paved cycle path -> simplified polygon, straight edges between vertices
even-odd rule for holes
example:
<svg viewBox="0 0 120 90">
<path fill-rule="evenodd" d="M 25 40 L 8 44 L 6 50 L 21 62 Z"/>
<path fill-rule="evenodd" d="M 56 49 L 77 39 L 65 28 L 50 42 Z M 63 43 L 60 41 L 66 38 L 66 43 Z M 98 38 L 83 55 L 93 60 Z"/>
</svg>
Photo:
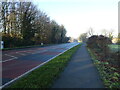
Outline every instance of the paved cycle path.
<svg viewBox="0 0 120 90">
<path fill-rule="evenodd" d="M 56 82 L 54 83 L 52 88 L 104 88 L 104 86 L 101 80 L 98 72 L 95 66 L 94 66 L 90 56 L 85 46 L 85 44 L 83 44 L 74 55 L 68 65 L 60 76 L 58 80 L 54 81 Z"/>
</svg>

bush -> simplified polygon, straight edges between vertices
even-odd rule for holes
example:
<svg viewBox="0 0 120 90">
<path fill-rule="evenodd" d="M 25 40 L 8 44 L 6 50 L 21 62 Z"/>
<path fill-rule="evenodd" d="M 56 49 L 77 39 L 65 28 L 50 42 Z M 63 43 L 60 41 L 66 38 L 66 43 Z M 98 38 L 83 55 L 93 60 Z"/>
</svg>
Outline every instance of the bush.
<svg viewBox="0 0 120 90">
<path fill-rule="evenodd" d="M 89 37 L 87 41 L 87 45 L 88 47 L 93 49 L 94 48 L 98 48 L 97 42 L 98 36 L 96 35 L 92 35 L 94 36 Z"/>
<path fill-rule="evenodd" d="M 87 46 L 91 48 L 101 48 L 101 49 L 105 47 L 106 49 L 106 46 L 109 46 L 107 45 L 112 43 L 112 42 L 109 38 L 102 35 L 98 36 L 99 35 L 94 35 L 90 37 L 89 37 L 87 42 Z"/>
<path fill-rule="evenodd" d="M 108 45 L 112 43 L 112 42 L 109 38 L 102 35 L 97 36 L 99 35 L 94 35 L 90 37 L 89 37 L 87 42 L 87 46 L 91 49 L 97 49 L 94 51 L 98 51 L 104 53 L 102 55 L 102 59 L 109 57 L 110 53 L 110 51 Z"/>
<path fill-rule="evenodd" d="M 8 34 L 4 34 L 2 35 L 2 39 L 4 42 L 4 48 L 9 48 L 18 47 L 22 45 L 23 45 L 23 41 L 20 37 L 14 36 L 12 36 Z"/>
<path fill-rule="evenodd" d="M 87 46 L 89 47 L 90 51 L 92 51 L 91 54 L 92 52 L 95 56 L 95 58 L 94 62 L 98 68 L 99 71 L 101 75 L 105 85 L 110 88 L 115 88 L 120 86 L 120 79 L 119 81 L 120 76 L 119 78 L 120 72 L 119 73 L 120 69 L 120 62 L 119 58 L 120 56 L 120 52 L 110 52 L 108 45 L 112 43 L 110 39 L 107 37 L 100 35 L 101 36 L 97 36 L 93 35 L 95 36 L 90 37 L 87 42 Z"/>
<path fill-rule="evenodd" d="M 117 66 L 120 67 L 120 58 L 119 60 L 120 55 L 120 51 L 114 53 L 111 53 L 110 57 L 112 59 L 113 58 L 115 59 L 110 61 L 111 63 L 112 64 Z"/>
</svg>

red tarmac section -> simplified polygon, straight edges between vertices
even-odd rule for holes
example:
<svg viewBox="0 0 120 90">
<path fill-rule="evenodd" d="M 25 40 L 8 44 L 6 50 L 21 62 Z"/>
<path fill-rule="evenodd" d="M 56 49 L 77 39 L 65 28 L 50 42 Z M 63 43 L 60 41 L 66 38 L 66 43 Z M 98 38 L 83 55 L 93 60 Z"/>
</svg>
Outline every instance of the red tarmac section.
<svg viewBox="0 0 120 90">
<path fill-rule="evenodd" d="M 40 61 L 36 61 L 32 60 L 34 61 L 20 60 L 12 60 L 12 61 L 4 63 L 3 64 L 3 70 L 4 72 L 2 74 L 4 78 L 8 78 L 13 79 L 18 76 L 19 76 L 23 73 L 24 73 L 29 70 L 38 65 L 42 63 Z M 8 72 L 9 70 L 9 74 Z M 7 68 L 4 68 L 5 67 Z"/>
</svg>

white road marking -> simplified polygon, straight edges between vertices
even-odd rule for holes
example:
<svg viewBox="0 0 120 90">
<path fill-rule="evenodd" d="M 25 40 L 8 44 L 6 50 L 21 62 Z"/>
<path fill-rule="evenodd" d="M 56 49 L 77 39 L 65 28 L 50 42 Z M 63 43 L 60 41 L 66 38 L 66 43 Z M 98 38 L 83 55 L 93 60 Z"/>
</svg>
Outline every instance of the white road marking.
<svg viewBox="0 0 120 90">
<path fill-rule="evenodd" d="M 21 75 L 8 82 L 1 86 L 0 85 L 0 89 L 1 89 L 15 81 L 27 74 L 28 74 L 34 70 L 40 67 L 53 59 L 58 56 L 62 54 L 68 50 L 74 47 L 75 46 L 76 46 L 80 43 L 78 43 L 74 45 L 69 47 L 68 49 L 64 51 L 53 57 L 46 61 L 35 67 Z"/>
<path fill-rule="evenodd" d="M 17 57 L 7 54 L 4 55 L 9 56 L 15 58 Z"/>
<path fill-rule="evenodd" d="M 32 53 L 27 51 L 36 51 L 34 50 L 28 50 L 26 51 L 20 51 L 16 52 L 16 53 L 24 56 L 28 54 L 24 54 L 21 52 L 33 54 Z"/>
<path fill-rule="evenodd" d="M 47 51 L 49 50 L 44 50 L 37 52 L 31 54 L 35 54 L 42 53 Z"/>
<path fill-rule="evenodd" d="M 17 59 L 19 58 L 11 55 L 5 54 L 7 56 L 13 57 L 13 58 L 2 61 L 0 61 L 0 63 L 3 62 L 11 61 L 12 60 Z M 43 51 L 32 53 L 31 54 L 43 53 L 44 52 L 48 50 L 43 50 Z M 21 52 L 16 52 L 16 53 L 24 56 L 28 54 L 24 54 Z M 23 52 L 27 52 L 28 53 L 27 51 L 23 51 Z M 29 53 L 30 53 L 30 52 L 29 51 Z"/>
<path fill-rule="evenodd" d="M 19 58 L 11 55 L 6 54 L 4 55 L 9 56 L 13 58 L 5 60 L 4 61 L 0 61 L 0 63 L 3 62 L 5 62 L 13 60 Z"/>
<path fill-rule="evenodd" d="M 22 52 L 31 53 L 28 51 L 37 51 L 35 50 L 28 50 L 24 51 L 19 51 L 20 53 Z"/>
<path fill-rule="evenodd" d="M 16 58 L 10 58 L 12 59 L 3 60 L 5 61 L 0 61 L 0 63 L 3 62 L 12 61 L 10 60 L 18 59 Z"/>
<path fill-rule="evenodd" d="M 15 52 L 18 54 L 25 56 L 27 54 L 24 54 L 20 52 Z"/>
</svg>

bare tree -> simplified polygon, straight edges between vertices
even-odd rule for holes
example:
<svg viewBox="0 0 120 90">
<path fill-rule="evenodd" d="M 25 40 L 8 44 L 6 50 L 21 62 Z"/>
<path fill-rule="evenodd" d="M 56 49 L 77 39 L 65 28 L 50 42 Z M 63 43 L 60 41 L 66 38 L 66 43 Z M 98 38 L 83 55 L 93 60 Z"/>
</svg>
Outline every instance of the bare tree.
<svg viewBox="0 0 120 90">
<path fill-rule="evenodd" d="M 109 31 L 105 29 L 102 30 L 102 35 L 103 35 L 111 39 L 112 40 L 114 36 L 113 37 L 114 30 L 112 29 Z"/>
<path fill-rule="evenodd" d="M 83 33 L 79 36 L 79 40 L 83 42 L 86 42 L 87 40 L 88 34 L 87 33 Z"/>
<path fill-rule="evenodd" d="M 9 29 L 7 32 L 7 28 L 8 18 L 8 10 L 9 4 L 6 0 L 6 2 L 2 2 L 2 4 L 1 8 L 2 6 L 1 10 L 2 8 L 1 13 L 1 22 L 3 26 L 3 32 L 6 33 L 4 34 L 9 33 Z"/>
<path fill-rule="evenodd" d="M 106 36 L 107 38 L 108 34 L 108 31 L 105 29 L 102 30 L 102 35 Z"/>
<path fill-rule="evenodd" d="M 92 27 L 90 27 L 87 33 L 89 35 L 87 36 L 92 36 L 94 33 L 94 31 Z"/>
</svg>

